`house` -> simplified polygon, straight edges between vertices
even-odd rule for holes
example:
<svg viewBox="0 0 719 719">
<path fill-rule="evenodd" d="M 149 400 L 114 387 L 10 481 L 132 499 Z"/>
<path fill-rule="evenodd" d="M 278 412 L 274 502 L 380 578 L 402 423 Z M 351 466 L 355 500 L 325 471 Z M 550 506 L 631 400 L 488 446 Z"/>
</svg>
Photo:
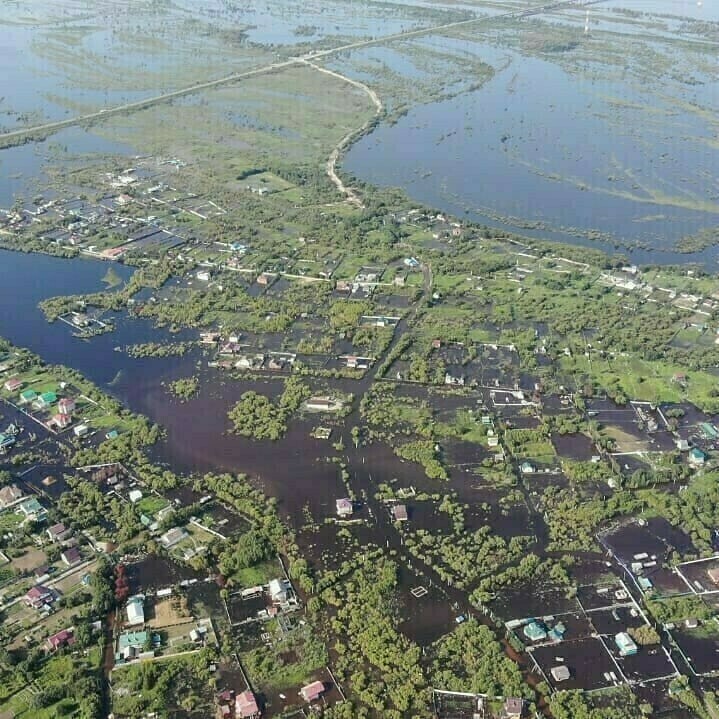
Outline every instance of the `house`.
<svg viewBox="0 0 719 719">
<path fill-rule="evenodd" d="M 47 425 L 53 425 L 60 429 L 64 429 L 68 427 L 72 424 L 72 418 L 70 414 L 59 413 L 54 415 L 52 419 Z"/>
<path fill-rule="evenodd" d="M 137 489 L 132 489 L 128 494 L 128 498 L 130 502 L 134 504 L 138 502 L 143 498 L 143 494 L 141 490 Z"/>
<path fill-rule="evenodd" d="M 18 390 L 23 386 L 23 382 L 17 378 L 11 378 L 4 383 L 4 387 L 6 391 L 12 392 L 16 392 Z"/>
<path fill-rule="evenodd" d="M 207 634 L 207 627 L 203 625 L 199 625 L 191 630 L 189 633 L 189 637 L 192 642 L 196 643 L 200 642 L 204 640 Z"/>
<path fill-rule="evenodd" d="M 143 596 L 137 595 L 129 599 L 126 606 L 127 620 L 127 624 L 131 626 L 143 625 L 145 621 L 144 614 L 144 609 Z"/>
<path fill-rule="evenodd" d="M 45 564 L 36 568 L 33 572 L 34 578 L 39 581 L 49 576 L 49 571 L 50 567 L 46 564 Z"/>
<path fill-rule="evenodd" d="M 46 605 L 52 604 L 56 598 L 56 593 L 51 589 L 39 584 L 34 586 L 25 594 L 24 601 L 27 606 L 35 609 L 39 609 Z"/>
<path fill-rule="evenodd" d="M 6 454 L 9 450 L 16 442 L 16 438 L 12 435 L 0 433 L 0 454 Z"/>
<path fill-rule="evenodd" d="M 403 504 L 397 504 L 392 508 L 393 520 L 399 522 L 408 520 L 408 514 L 406 506 Z"/>
<path fill-rule="evenodd" d="M 523 474 L 530 474 L 536 471 L 534 467 L 531 463 L 525 461 L 521 463 L 520 468 L 520 472 Z"/>
<path fill-rule="evenodd" d="M 0 508 L 4 508 L 8 507 L 22 499 L 24 495 L 22 491 L 14 484 L 0 488 Z"/>
<path fill-rule="evenodd" d="M 287 601 L 289 596 L 289 583 L 287 580 L 279 579 L 272 579 L 269 583 L 269 591 L 270 597 L 274 603 L 283 603 Z"/>
<path fill-rule="evenodd" d="M 58 523 L 45 530 L 51 542 L 61 542 L 71 536 L 72 530 L 68 528 L 62 523 Z"/>
<path fill-rule="evenodd" d="M 558 683 L 568 680 L 570 677 L 570 671 L 566 665 L 559 665 L 551 669 L 551 674 L 554 681 Z"/>
<path fill-rule="evenodd" d="M 73 430 L 75 437 L 80 438 L 86 436 L 89 432 L 89 426 L 85 424 L 81 424 L 76 426 Z"/>
<path fill-rule="evenodd" d="M 33 402 L 37 397 L 37 393 L 33 390 L 29 389 L 20 393 L 20 399 L 19 397 L 20 404 L 27 404 Z"/>
<path fill-rule="evenodd" d="M 118 431 L 113 429 L 106 433 L 104 437 L 108 440 L 112 440 L 115 439 L 119 437 L 119 433 Z"/>
<path fill-rule="evenodd" d="M 73 628 L 68 628 L 62 630 L 51 636 L 46 641 L 46 646 L 49 651 L 53 652 L 66 646 L 72 646 L 75 642 Z"/>
<path fill-rule="evenodd" d="M 325 689 L 323 682 L 319 681 L 315 681 L 305 686 L 300 690 L 300 694 L 304 700 L 310 703 L 317 700 L 324 693 Z"/>
<path fill-rule="evenodd" d="M 547 638 L 547 630 L 541 623 L 536 620 L 533 620 L 524 626 L 523 632 L 526 637 L 533 642 L 541 641 Z"/>
<path fill-rule="evenodd" d="M 160 536 L 160 543 L 167 549 L 171 548 L 183 540 L 188 536 L 188 532 L 184 528 L 178 527 L 173 527 Z"/>
<path fill-rule="evenodd" d="M 507 719 L 517 719 L 521 718 L 524 712 L 524 700 L 520 698 L 509 698 L 505 700 L 504 708 L 504 712 Z"/>
<path fill-rule="evenodd" d="M 61 559 L 67 566 L 71 567 L 79 563 L 82 558 L 80 552 L 77 547 L 70 547 L 61 553 Z"/>
<path fill-rule="evenodd" d="M 76 407 L 76 401 L 72 398 L 61 398 L 58 403 L 58 409 L 59 413 L 67 415 L 71 414 L 75 411 Z"/>
<path fill-rule="evenodd" d="M 621 657 L 635 655 L 638 651 L 638 647 L 629 634 L 625 632 L 620 632 L 615 637 L 615 642 Z"/>
<path fill-rule="evenodd" d="M 260 712 L 255 695 L 249 690 L 248 690 L 238 695 L 235 700 L 235 715 L 236 719 L 255 719 L 260 716 Z"/>
<path fill-rule="evenodd" d="M 719 568 L 714 568 L 708 570 L 707 574 L 709 578 L 715 585 L 719 585 Z"/>
<path fill-rule="evenodd" d="M 684 439 L 677 439 L 675 443 L 678 450 L 684 452 L 684 451 L 688 451 L 690 447 L 689 444 L 688 440 Z"/>
<path fill-rule="evenodd" d="M 257 277 L 256 283 L 260 285 L 267 286 L 270 282 L 273 277 L 274 276 L 268 273 L 264 272 Z"/>
<path fill-rule="evenodd" d="M 353 512 L 353 505 L 351 500 L 347 498 L 336 499 L 336 509 L 338 517 L 350 517 Z"/>
<path fill-rule="evenodd" d="M 16 511 L 24 516 L 24 521 L 31 521 L 29 520 L 40 521 L 46 517 L 46 510 L 35 497 L 30 497 L 17 505 Z"/>
<path fill-rule="evenodd" d="M 56 402 L 57 402 L 57 395 L 53 392 L 48 391 L 43 393 L 37 397 L 33 403 L 33 406 L 38 409 L 45 409 Z"/>
<path fill-rule="evenodd" d="M 697 448 L 693 448 L 689 453 L 689 464 L 695 467 L 703 466 L 706 460 L 706 455 L 702 451 Z"/>
<path fill-rule="evenodd" d="M 211 278 L 211 273 L 207 270 L 201 270 L 196 273 L 196 275 L 197 279 L 204 282 L 209 282 Z"/>
</svg>

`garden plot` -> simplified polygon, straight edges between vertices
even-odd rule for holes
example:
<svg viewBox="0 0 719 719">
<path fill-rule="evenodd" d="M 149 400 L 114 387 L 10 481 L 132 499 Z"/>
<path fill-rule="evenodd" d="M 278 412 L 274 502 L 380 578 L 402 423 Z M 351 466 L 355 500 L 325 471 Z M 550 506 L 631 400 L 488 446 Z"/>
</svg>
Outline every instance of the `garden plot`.
<svg viewBox="0 0 719 719">
<path fill-rule="evenodd" d="M 688 590 L 697 595 L 714 595 L 719 594 L 719 557 L 714 557 L 710 558 L 702 559 L 686 562 L 678 565 L 676 569 L 679 575 L 684 581 Z"/>
<path fill-rule="evenodd" d="M 682 577 L 681 566 L 675 569 L 670 566 L 670 558 L 675 553 L 682 555 L 695 551 L 690 538 L 681 530 L 671 526 L 665 519 L 657 517 L 646 520 L 629 520 L 598 535 L 599 542 L 612 554 L 614 558 L 633 580 L 642 592 L 654 591 L 668 595 L 686 592 L 687 588 L 682 586 L 682 580 L 686 583 L 687 579 Z M 696 587 L 692 591 L 697 592 Z"/>
<path fill-rule="evenodd" d="M 708 620 L 690 619 L 680 624 L 670 631 L 671 636 L 673 641 L 694 674 L 701 676 L 716 676 L 719 672 L 719 625 L 715 617 Z"/>
</svg>

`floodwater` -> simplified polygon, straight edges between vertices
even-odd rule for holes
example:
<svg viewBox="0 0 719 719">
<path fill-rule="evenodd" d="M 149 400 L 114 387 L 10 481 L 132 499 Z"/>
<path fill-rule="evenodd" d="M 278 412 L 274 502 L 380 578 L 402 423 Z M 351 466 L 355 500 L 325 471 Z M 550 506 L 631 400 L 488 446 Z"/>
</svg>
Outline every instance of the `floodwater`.
<svg viewBox="0 0 719 719">
<path fill-rule="evenodd" d="M 474 56 L 494 67 L 496 75 L 479 89 L 456 97 L 414 106 L 394 124 L 383 124 L 352 146 L 342 162 L 345 172 L 378 186 L 402 187 L 414 200 L 468 219 L 538 238 L 558 240 L 613 252 L 618 242 L 636 262 L 671 263 L 716 261 L 716 252 L 674 253 L 676 240 L 719 225 L 719 199 L 716 182 L 717 157 L 715 114 L 719 101 L 716 78 L 701 61 L 702 41 L 679 15 L 708 20 L 716 17 L 716 3 L 704 3 L 706 8 L 680 0 L 647 0 L 639 5 L 613 2 L 613 11 L 601 6 L 595 19 L 597 55 L 592 61 L 587 54 L 533 57 L 509 47 L 509 38 L 527 31 L 490 38 L 491 32 L 460 41 L 434 35 L 417 41 L 418 47 Z M 644 28 L 614 11 L 621 6 L 633 11 L 676 14 L 660 19 L 666 30 L 651 29 L 657 38 L 656 47 L 644 37 L 634 42 Z M 653 53 L 673 60 L 679 74 L 695 76 L 682 83 L 676 76 L 641 78 L 642 53 Z M 621 27 L 627 54 L 626 65 L 621 72 L 604 65 L 602 43 Z M 405 59 L 386 54 L 382 60 L 392 71 L 412 82 L 416 72 Z M 353 77 L 367 66 L 355 58 L 337 60 L 335 66 Z M 698 42 L 686 55 L 670 42 L 678 37 Z M 565 25 L 581 34 L 577 16 Z"/>
<path fill-rule="evenodd" d="M 11 207 L 17 199 L 30 200 L 38 190 L 43 190 L 48 181 L 44 171 L 47 164 L 52 162 L 61 164 L 65 156 L 69 161 L 75 161 L 79 158 L 90 158 L 94 155 L 108 155 L 131 156 L 133 150 L 126 144 L 106 139 L 80 127 L 71 127 L 56 133 L 44 141 L 28 143 L 0 150 L 0 208 L 6 209 Z"/>
</svg>

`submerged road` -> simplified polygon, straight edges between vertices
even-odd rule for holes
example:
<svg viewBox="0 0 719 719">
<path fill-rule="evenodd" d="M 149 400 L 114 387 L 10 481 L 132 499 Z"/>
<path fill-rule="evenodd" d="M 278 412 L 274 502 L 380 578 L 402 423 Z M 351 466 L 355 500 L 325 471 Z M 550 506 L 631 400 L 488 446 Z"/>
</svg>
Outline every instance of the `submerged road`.
<svg viewBox="0 0 719 719">
<path fill-rule="evenodd" d="M 306 64 L 311 60 L 317 60 L 343 52 L 401 40 L 407 40 L 468 25 L 502 18 L 519 17 L 539 14 L 564 7 L 580 7 L 606 1 L 604 0 L 588 0 L 581 2 L 563 0 L 548 4 L 491 16 L 483 16 L 351 43 L 324 50 L 311 51 L 300 57 L 294 57 L 240 73 L 236 73 L 210 81 L 197 83 L 187 87 L 134 102 L 128 103 L 59 121 L 55 121 L 0 134 L 0 148 L 39 137 L 43 137 L 71 126 L 90 124 L 107 119 L 115 115 L 136 111 L 209 89 Z"/>
</svg>

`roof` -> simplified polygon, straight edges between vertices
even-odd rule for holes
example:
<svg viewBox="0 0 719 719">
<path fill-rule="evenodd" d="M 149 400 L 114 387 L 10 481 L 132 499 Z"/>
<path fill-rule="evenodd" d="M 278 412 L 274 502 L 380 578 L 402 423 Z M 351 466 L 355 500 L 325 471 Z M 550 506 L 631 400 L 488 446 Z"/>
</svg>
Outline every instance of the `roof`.
<svg viewBox="0 0 719 719">
<path fill-rule="evenodd" d="M 48 596 L 52 594 L 52 591 L 43 585 L 39 584 L 30 588 L 26 594 L 25 597 L 32 600 L 37 599 L 41 599 Z"/>
<path fill-rule="evenodd" d="M 402 504 L 398 504 L 393 507 L 393 513 L 395 520 L 408 520 L 408 515 L 406 506 Z"/>
<path fill-rule="evenodd" d="M 74 564 L 80 561 L 81 557 L 79 550 L 75 547 L 72 547 L 62 552 L 61 556 L 63 560 L 68 564 Z"/>
<path fill-rule="evenodd" d="M 251 717 L 259 712 L 259 710 L 255 696 L 251 691 L 248 690 L 237 696 L 235 701 L 236 707 L 236 714 L 239 718 L 243 719 Z"/>
<path fill-rule="evenodd" d="M 4 487 L 0 489 L 0 503 L 4 504 L 8 504 L 13 502 L 19 499 L 23 496 L 23 492 L 17 486 L 13 484 Z"/>
<path fill-rule="evenodd" d="M 524 703 L 523 699 L 519 698 L 508 698 L 505 703 L 504 708 L 506 713 L 512 715 L 520 715 L 523 711 L 524 707 Z"/>
<path fill-rule="evenodd" d="M 58 523 L 47 529 L 48 533 L 52 536 L 59 536 L 67 531 L 67 527 L 62 523 Z"/>
<path fill-rule="evenodd" d="M 129 647 L 140 647 L 144 646 L 148 639 L 148 632 L 144 631 L 128 631 L 130 632 L 125 632 L 120 635 L 118 641 L 118 651 L 122 652 Z"/>
<path fill-rule="evenodd" d="M 127 613 L 128 623 L 132 625 L 140 624 L 144 624 L 144 606 L 142 598 L 138 596 L 134 596 L 127 601 Z"/>
<path fill-rule="evenodd" d="M 540 623 L 535 620 L 533 620 L 524 627 L 523 632 L 527 638 L 533 641 L 537 641 L 547 637 L 547 631 Z"/>
<path fill-rule="evenodd" d="M 301 694 L 306 701 L 311 701 L 315 699 L 321 695 L 324 691 L 324 686 L 323 682 L 319 681 L 315 681 L 303 687 L 300 691 Z"/>
<path fill-rule="evenodd" d="M 24 400 L 29 400 L 33 399 L 37 397 L 37 393 L 33 390 L 29 389 L 24 391 L 20 394 L 21 398 L 26 399 Z"/>
<path fill-rule="evenodd" d="M 160 538 L 161 543 L 166 547 L 170 547 L 184 539 L 188 534 L 184 528 L 178 527 L 173 527 L 164 533 Z"/>
<path fill-rule="evenodd" d="M 353 505 L 351 500 L 347 498 L 336 499 L 336 506 L 337 512 L 351 512 L 353 509 Z"/>
<path fill-rule="evenodd" d="M 31 497 L 24 501 L 18 505 L 18 509 L 27 515 L 40 513 L 44 511 L 44 509 L 37 499 L 35 497 Z"/>
<path fill-rule="evenodd" d="M 70 644 L 74 643 L 73 629 L 69 628 L 66 628 L 49 637 L 47 640 L 51 647 L 55 649 L 65 644 Z"/>
<path fill-rule="evenodd" d="M 47 403 L 53 403 L 57 401 L 57 395 L 53 392 L 45 392 L 40 395 L 40 399 Z"/>
<path fill-rule="evenodd" d="M 285 581 L 281 579 L 272 579 L 269 583 L 269 592 L 272 598 L 286 594 L 287 590 L 287 586 Z"/>
</svg>

